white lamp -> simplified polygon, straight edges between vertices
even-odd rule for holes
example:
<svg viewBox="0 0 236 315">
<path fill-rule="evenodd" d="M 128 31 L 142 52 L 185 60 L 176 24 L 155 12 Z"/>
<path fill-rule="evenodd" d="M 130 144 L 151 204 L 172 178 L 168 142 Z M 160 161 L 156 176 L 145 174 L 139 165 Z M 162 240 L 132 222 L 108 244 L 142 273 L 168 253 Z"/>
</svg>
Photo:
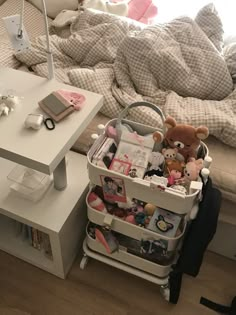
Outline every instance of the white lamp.
<svg viewBox="0 0 236 315">
<path fill-rule="evenodd" d="M 24 8 L 24 0 L 22 0 L 21 10 L 20 15 L 16 15 L 3 18 L 4 23 L 8 33 L 12 45 L 16 52 L 20 52 L 30 48 L 30 42 L 26 31 L 23 24 Z M 48 79 L 50 79 L 54 78 L 54 72 L 53 57 L 50 42 L 50 38 L 49 34 L 48 25 L 47 15 L 45 1 L 41 0 L 45 27 L 46 38 L 47 46 L 46 50 L 47 54 L 48 74 Z"/>
</svg>

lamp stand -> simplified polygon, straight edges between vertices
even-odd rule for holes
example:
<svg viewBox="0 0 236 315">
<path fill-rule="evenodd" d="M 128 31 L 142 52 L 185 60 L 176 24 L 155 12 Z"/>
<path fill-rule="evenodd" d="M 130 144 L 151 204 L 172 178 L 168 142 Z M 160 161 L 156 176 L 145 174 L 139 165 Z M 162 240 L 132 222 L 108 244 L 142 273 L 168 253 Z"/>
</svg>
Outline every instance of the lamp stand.
<svg viewBox="0 0 236 315">
<path fill-rule="evenodd" d="M 24 4 L 24 0 L 22 0 L 21 12 L 20 15 L 16 15 L 5 17 L 3 19 L 9 38 L 13 47 L 16 52 L 21 52 L 26 50 L 30 48 L 30 41 L 26 31 L 23 24 Z M 52 79 L 55 77 L 54 72 L 53 56 L 51 48 L 50 38 L 49 33 L 47 15 L 45 1 L 41 0 L 44 20 L 47 47 L 46 48 L 47 57 L 48 73 L 48 79 Z"/>
</svg>

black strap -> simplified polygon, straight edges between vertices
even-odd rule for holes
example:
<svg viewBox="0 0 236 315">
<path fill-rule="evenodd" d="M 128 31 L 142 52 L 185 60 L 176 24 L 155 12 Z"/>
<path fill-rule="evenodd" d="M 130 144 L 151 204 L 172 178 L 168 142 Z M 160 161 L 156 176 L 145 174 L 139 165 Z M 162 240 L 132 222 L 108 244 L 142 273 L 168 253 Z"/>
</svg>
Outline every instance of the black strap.
<svg viewBox="0 0 236 315">
<path fill-rule="evenodd" d="M 203 297 L 201 297 L 200 301 L 200 305 L 201 304 L 219 313 L 224 314 L 232 315 L 236 315 L 236 298 L 235 296 L 230 307 L 219 304 L 218 304 L 207 299 Z"/>
<path fill-rule="evenodd" d="M 44 119 L 44 124 L 48 130 L 54 130 L 55 128 L 55 123 L 51 118 L 48 118 Z"/>
</svg>

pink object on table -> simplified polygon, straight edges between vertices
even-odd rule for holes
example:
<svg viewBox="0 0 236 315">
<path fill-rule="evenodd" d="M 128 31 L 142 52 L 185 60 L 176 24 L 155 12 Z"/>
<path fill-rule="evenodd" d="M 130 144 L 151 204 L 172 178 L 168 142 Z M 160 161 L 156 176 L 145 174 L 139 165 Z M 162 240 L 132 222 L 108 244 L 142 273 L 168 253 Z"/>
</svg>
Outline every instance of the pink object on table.
<svg viewBox="0 0 236 315">
<path fill-rule="evenodd" d="M 75 110 L 80 110 L 84 104 L 85 98 L 85 96 L 79 93 L 67 90 L 57 90 L 56 92 L 60 95 L 69 103 L 73 106 Z"/>
</svg>

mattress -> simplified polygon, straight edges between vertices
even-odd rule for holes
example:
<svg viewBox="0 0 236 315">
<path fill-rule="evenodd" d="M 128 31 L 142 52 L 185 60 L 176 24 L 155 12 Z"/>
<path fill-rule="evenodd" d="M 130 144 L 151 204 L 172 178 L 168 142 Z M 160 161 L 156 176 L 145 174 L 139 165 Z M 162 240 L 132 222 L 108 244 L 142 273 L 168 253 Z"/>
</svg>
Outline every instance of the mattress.
<svg viewBox="0 0 236 315">
<path fill-rule="evenodd" d="M 236 153 L 236 149 L 224 144 L 215 138 L 211 136 L 205 141 L 209 149 L 210 155 L 213 159 L 212 166 L 211 164 L 210 170 L 212 179 L 215 186 L 220 189 L 223 198 L 232 202 L 236 203 L 236 169 L 235 165 Z"/>
<path fill-rule="evenodd" d="M 20 62 L 13 56 L 14 52 L 9 41 L 8 36 L 5 30 L 4 24 L 2 20 L 3 17 L 14 15 L 20 13 L 21 4 L 21 0 L 6 0 L 0 7 L 0 39 L 1 43 L 0 58 L 0 66 L 8 67 L 17 69 L 20 66 Z M 41 12 L 31 4 L 25 0 L 24 20 L 24 24 L 28 34 L 31 41 L 33 41 L 36 37 L 45 33 L 43 20 L 43 16 Z"/>
</svg>

